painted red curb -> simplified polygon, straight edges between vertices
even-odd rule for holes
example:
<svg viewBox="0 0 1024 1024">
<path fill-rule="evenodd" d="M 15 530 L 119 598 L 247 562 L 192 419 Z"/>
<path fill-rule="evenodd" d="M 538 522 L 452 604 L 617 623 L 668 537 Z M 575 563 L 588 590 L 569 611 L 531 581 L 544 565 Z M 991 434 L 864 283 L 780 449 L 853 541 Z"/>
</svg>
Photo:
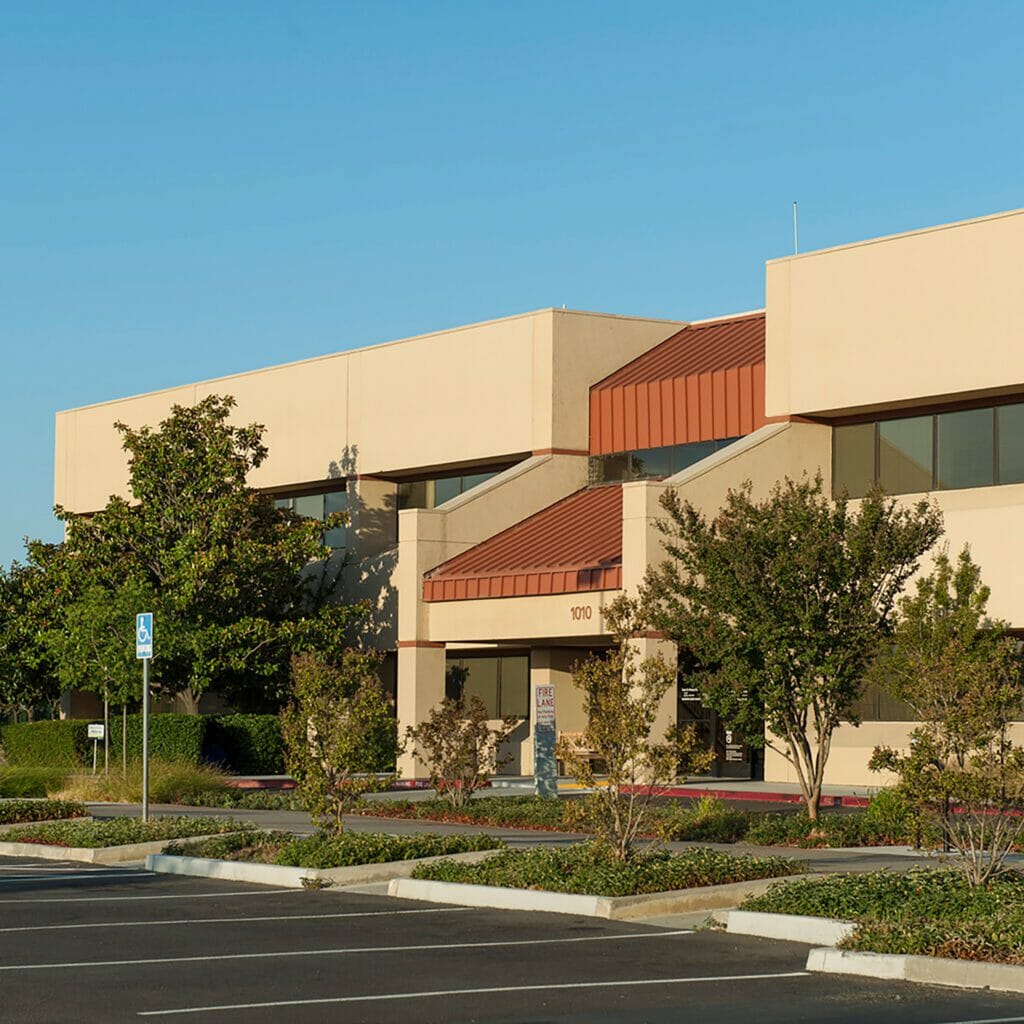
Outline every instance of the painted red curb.
<svg viewBox="0 0 1024 1024">
<path fill-rule="evenodd" d="M 805 802 L 800 794 L 760 790 L 744 791 L 706 787 L 680 786 L 663 788 L 659 787 L 657 791 L 659 795 L 681 798 L 692 798 L 711 797 L 724 800 L 797 804 Z M 821 800 L 821 807 L 853 807 L 862 808 L 868 806 L 868 798 L 850 795 L 822 795 Z M 636 792 L 649 792 L 649 787 L 636 787 Z"/>
</svg>

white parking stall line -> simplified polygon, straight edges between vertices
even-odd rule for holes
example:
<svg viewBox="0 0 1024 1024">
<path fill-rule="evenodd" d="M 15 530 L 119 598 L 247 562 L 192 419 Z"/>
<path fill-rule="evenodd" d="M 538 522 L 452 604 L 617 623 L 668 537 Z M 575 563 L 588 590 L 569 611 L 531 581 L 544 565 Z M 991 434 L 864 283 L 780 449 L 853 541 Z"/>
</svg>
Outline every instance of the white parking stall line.
<svg viewBox="0 0 1024 1024">
<path fill-rule="evenodd" d="M 501 940 L 478 942 L 418 944 L 394 946 L 334 948 L 248 953 L 76 962 L 55 962 L 32 964 L 0 964 L 0 972 L 144 966 L 198 962 L 204 964 L 214 962 L 322 956 L 331 956 L 481 949 L 578 944 L 598 942 L 618 942 L 659 939 L 694 934 L 688 930 L 630 933 L 623 935 L 604 935 L 549 939 Z"/>
<path fill-rule="evenodd" d="M 452 907 L 385 911 L 290 915 L 176 919 L 161 921 L 148 920 L 138 921 L 128 921 L 116 920 L 104 922 L 8 927 L 0 928 L 0 934 L 42 931 L 138 927 L 159 928 L 167 926 L 238 923 L 327 920 L 421 914 L 458 913 L 470 911 L 469 907 Z"/>
<path fill-rule="evenodd" d="M 247 896 L 306 895 L 305 890 L 289 888 L 278 890 L 252 890 L 204 893 L 118 896 L 109 895 L 84 897 L 14 898 L 0 899 L 0 904 L 61 903 L 99 902 L 107 903 L 113 902 L 184 899 L 219 898 Z"/>
<path fill-rule="evenodd" d="M 18 883 L 32 881 L 61 882 L 88 879 L 122 879 L 144 877 L 153 877 L 153 873 L 146 871 L 90 871 L 82 872 L 77 870 L 73 873 L 58 875 L 38 875 L 12 876 L 0 878 L 0 884 L 7 883 Z"/>
<path fill-rule="evenodd" d="M 138 1016 L 159 1016 L 293 1007 L 317 1005 L 329 1005 L 478 995 L 572 990 L 715 983 L 810 977 L 807 971 L 795 971 L 741 975 L 729 975 L 706 977 L 693 977 L 539 984 L 535 985 L 489 987 L 443 990 L 431 990 L 407 993 L 390 993 L 366 995 L 205 1006 L 145 1011 L 138 1012 Z"/>
</svg>

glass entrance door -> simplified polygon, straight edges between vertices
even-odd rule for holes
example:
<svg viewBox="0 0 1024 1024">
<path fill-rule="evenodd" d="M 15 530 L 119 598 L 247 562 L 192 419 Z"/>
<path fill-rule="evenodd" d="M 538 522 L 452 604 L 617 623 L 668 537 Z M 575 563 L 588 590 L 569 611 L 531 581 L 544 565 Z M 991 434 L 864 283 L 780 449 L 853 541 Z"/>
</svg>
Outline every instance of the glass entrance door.
<svg viewBox="0 0 1024 1024">
<path fill-rule="evenodd" d="M 763 777 L 761 750 L 752 748 L 737 731 L 726 729 L 714 710 L 704 705 L 698 688 L 684 685 L 688 680 L 680 678 L 677 688 L 677 721 L 680 726 L 693 725 L 696 729 L 699 743 L 703 747 L 712 751 L 713 759 L 709 773 L 715 778 L 753 779 Z"/>
</svg>

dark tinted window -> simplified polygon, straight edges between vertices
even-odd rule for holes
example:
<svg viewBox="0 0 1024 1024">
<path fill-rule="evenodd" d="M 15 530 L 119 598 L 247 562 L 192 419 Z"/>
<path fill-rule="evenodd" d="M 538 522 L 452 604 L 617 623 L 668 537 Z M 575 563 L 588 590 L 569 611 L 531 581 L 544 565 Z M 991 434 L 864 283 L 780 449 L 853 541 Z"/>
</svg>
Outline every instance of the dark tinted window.
<svg viewBox="0 0 1024 1024">
<path fill-rule="evenodd" d="M 882 487 L 889 493 L 913 493 L 931 490 L 933 463 L 932 447 L 933 416 L 925 416 L 898 420 L 884 421 L 879 424 L 879 476 Z"/>
<path fill-rule="evenodd" d="M 998 425 L 998 447 L 999 483 L 1011 483 L 1024 482 L 1024 403 L 997 407 Z"/>
<path fill-rule="evenodd" d="M 875 474 L 875 423 L 836 427 L 833 432 L 833 491 L 837 496 L 845 492 L 851 497 L 862 497 L 873 483 Z"/>
<path fill-rule="evenodd" d="M 937 416 L 937 483 L 940 488 L 962 488 L 992 485 L 995 481 L 994 412 L 989 408 L 941 414 Z"/>
</svg>

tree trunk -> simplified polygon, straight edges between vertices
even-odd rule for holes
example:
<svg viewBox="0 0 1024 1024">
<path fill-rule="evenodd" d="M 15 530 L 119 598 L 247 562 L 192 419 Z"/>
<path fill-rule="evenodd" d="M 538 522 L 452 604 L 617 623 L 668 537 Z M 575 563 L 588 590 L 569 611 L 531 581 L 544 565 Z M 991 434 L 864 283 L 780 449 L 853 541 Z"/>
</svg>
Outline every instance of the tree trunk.
<svg viewBox="0 0 1024 1024">
<path fill-rule="evenodd" d="M 122 775 L 127 778 L 127 702 L 122 704 Z"/>
<path fill-rule="evenodd" d="M 182 707 L 182 713 L 188 715 L 198 715 L 200 698 L 192 689 L 185 689 L 179 693 L 178 698 Z"/>
<path fill-rule="evenodd" d="M 104 699 L 104 775 L 109 777 L 109 730 L 109 696 L 105 691 Z"/>
</svg>

